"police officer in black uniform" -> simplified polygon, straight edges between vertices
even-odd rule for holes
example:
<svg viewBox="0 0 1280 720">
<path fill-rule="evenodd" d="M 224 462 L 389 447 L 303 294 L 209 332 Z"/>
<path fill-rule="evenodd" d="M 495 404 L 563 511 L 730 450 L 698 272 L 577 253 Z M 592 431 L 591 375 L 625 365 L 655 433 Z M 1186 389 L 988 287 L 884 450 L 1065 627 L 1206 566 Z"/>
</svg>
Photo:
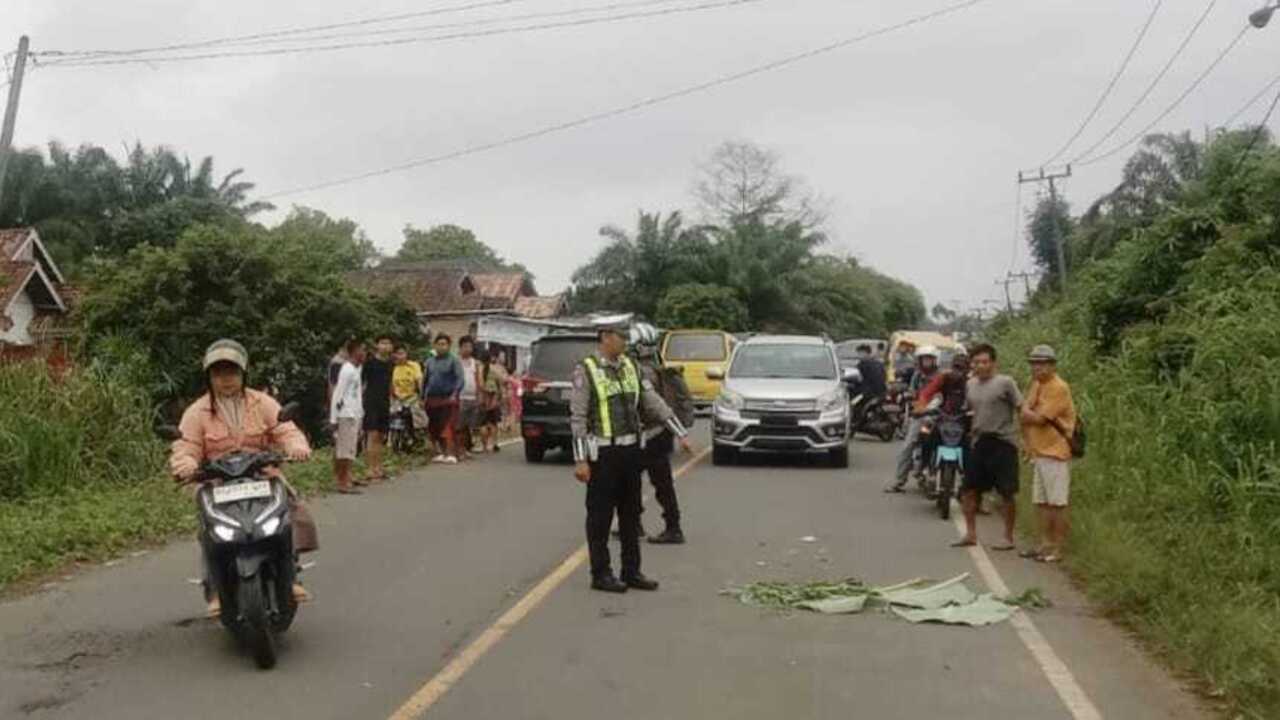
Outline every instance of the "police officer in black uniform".
<svg viewBox="0 0 1280 720">
<path fill-rule="evenodd" d="M 648 537 L 650 544 L 684 544 L 685 540 L 681 525 L 681 516 L 671 459 L 675 444 L 675 437 L 665 422 L 650 420 L 643 425 L 642 470 L 647 473 L 654 488 L 654 496 L 662 510 L 665 528 L 659 535 Z M 694 410 L 691 397 L 684 383 L 683 376 L 677 371 L 663 367 L 658 356 L 659 331 L 651 325 L 638 323 L 631 327 L 631 344 L 642 379 L 655 387 L 681 423 L 692 423 Z M 683 391 L 669 392 L 674 384 L 678 384 Z M 640 536 L 644 539 L 645 533 L 641 523 Z"/>
<path fill-rule="evenodd" d="M 664 423 L 688 451 L 687 431 L 648 381 L 642 379 L 634 362 L 625 355 L 626 338 L 620 329 L 606 328 L 599 331 L 599 350 L 575 368 L 573 389 L 570 400 L 576 478 L 586 484 L 586 532 L 590 557 L 593 590 L 621 593 L 629 589 L 656 590 L 659 583 L 645 577 L 640 570 L 639 518 L 641 505 L 642 432 L 647 420 Z M 618 516 L 621 539 L 621 579 L 614 576 L 608 547 L 609 533 L 615 511 Z"/>
</svg>

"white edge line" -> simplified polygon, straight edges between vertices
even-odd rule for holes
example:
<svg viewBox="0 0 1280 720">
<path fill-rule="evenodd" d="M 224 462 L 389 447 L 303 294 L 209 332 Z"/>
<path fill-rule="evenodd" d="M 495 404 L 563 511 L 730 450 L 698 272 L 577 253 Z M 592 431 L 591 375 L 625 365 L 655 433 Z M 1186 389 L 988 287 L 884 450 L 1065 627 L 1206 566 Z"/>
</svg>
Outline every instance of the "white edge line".
<svg viewBox="0 0 1280 720">
<path fill-rule="evenodd" d="M 1015 611 L 1010 620 L 1021 641 L 1031 654 L 1073 718 L 1077 720 L 1102 720 L 1102 715 L 1061 658 L 1057 654 L 1025 611 Z M 988 588 L 997 596 L 1008 597 L 1010 591 L 984 548 L 980 545 L 968 547 L 970 556 Z M 953 522 L 961 534 L 966 533 L 961 513 L 953 512 Z M 957 503 L 953 510 L 959 510 Z"/>
</svg>

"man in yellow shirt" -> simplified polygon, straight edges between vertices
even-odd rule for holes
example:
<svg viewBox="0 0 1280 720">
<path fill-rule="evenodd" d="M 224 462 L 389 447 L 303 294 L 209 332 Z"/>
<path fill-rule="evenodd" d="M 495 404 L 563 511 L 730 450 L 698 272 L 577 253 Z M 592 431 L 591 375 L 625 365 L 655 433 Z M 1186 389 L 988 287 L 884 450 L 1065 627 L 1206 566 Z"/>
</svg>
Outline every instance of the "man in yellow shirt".
<svg viewBox="0 0 1280 720">
<path fill-rule="evenodd" d="M 415 432 L 425 429 L 427 424 L 425 411 L 421 406 L 420 397 L 424 380 L 423 370 L 419 363 L 409 359 L 407 349 L 404 345 L 397 345 L 393 354 L 394 366 L 392 374 L 393 414 L 402 411 L 404 407 L 410 407 L 413 420 L 411 429 Z"/>
<path fill-rule="evenodd" d="M 1034 474 L 1033 500 L 1041 520 L 1042 538 L 1040 548 L 1022 553 L 1024 557 L 1052 563 L 1060 561 L 1069 526 L 1070 463 L 1072 458 L 1071 437 L 1076 424 L 1076 413 L 1069 385 L 1058 376 L 1056 352 L 1049 345 L 1038 345 L 1031 352 L 1029 358 L 1034 379 L 1027 393 L 1021 417 L 1024 448 L 1032 462 Z"/>
</svg>

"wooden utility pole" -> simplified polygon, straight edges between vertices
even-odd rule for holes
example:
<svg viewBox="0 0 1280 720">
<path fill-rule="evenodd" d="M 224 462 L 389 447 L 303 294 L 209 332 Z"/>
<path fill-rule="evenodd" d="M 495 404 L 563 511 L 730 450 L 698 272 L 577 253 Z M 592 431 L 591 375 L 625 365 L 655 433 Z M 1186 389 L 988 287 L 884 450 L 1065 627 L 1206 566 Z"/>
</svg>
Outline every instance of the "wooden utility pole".
<svg viewBox="0 0 1280 720">
<path fill-rule="evenodd" d="M 1056 172 L 1046 172 L 1046 168 L 1040 168 L 1038 172 L 1034 174 L 1019 172 L 1018 177 L 1019 184 L 1048 182 L 1052 209 L 1056 212 L 1057 206 L 1057 198 L 1055 180 L 1071 177 L 1071 165 L 1066 165 L 1064 169 Z M 1065 240 L 1061 235 L 1058 223 L 1052 222 L 1053 239 L 1057 260 L 1060 290 L 1065 292 L 1067 281 L 1067 272 L 1064 247 Z"/>
<path fill-rule="evenodd" d="M 3 126 L 0 130 L 0 207 L 2 207 L 7 168 L 12 152 L 12 140 L 15 127 L 17 110 L 22 88 L 23 78 L 28 54 L 29 38 L 24 34 L 19 40 L 3 122 Z"/>
</svg>

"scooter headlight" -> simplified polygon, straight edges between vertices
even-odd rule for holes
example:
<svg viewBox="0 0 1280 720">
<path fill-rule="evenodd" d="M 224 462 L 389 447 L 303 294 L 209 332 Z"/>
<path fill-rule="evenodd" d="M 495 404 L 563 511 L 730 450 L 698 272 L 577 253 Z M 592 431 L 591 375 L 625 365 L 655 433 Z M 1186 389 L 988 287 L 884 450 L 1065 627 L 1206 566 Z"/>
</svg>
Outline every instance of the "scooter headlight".
<svg viewBox="0 0 1280 720">
<path fill-rule="evenodd" d="M 280 516 L 275 516 L 268 519 L 261 524 L 261 530 L 263 535 L 268 536 L 274 535 L 281 525 L 281 520 Z"/>
<path fill-rule="evenodd" d="M 216 537 L 225 542 L 230 542 L 235 536 L 235 530 L 229 526 L 218 524 L 219 525 L 214 525 L 213 532 Z"/>
</svg>

